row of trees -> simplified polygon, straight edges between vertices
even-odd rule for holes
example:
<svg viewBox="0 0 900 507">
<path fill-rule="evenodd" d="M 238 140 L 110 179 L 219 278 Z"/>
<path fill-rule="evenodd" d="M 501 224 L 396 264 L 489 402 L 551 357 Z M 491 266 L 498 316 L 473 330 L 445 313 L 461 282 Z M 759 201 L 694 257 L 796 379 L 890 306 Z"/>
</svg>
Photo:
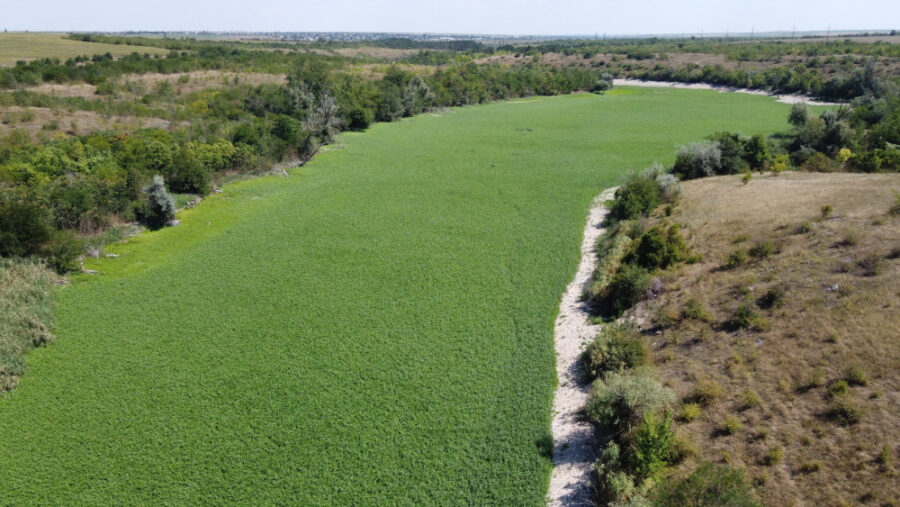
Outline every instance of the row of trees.
<svg viewBox="0 0 900 507">
<path fill-rule="evenodd" d="M 59 269 L 65 269 L 79 252 L 77 233 L 90 233 L 107 227 L 113 220 L 139 220 L 150 226 L 159 226 L 170 220 L 168 202 L 160 191 L 202 195 L 211 191 L 213 180 L 227 172 L 252 173 L 267 170 L 272 164 L 286 160 L 301 162 L 312 156 L 321 144 L 329 144 L 342 129 L 365 129 L 372 121 L 392 121 L 436 107 L 462 105 L 535 94 L 550 95 L 594 88 L 603 76 L 593 70 L 561 69 L 537 66 L 506 68 L 471 63 L 443 68 L 430 75 L 420 75 L 391 66 L 379 79 L 361 79 L 358 75 L 336 69 L 330 58 L 308 55 L 297 59 L 284 85 L 235 86 L 222 90 L 202 90 L 180 97 L 156 89 L 138 102 L 149 110 L 177 111 L 177 119 L 190 123 L 177 128 L 95 133 L 32 143 L 28 137 L 17 133 L 0 140 L 0 256 L 40 255 L 51 260 Z M 135 106 L 135 102 L 115 101 L 108 99 L 87 100 L 85 107 L 107 102 Z M 16 92 L 15 101 L 39 100 L 38 93 Z"/>
</svg>

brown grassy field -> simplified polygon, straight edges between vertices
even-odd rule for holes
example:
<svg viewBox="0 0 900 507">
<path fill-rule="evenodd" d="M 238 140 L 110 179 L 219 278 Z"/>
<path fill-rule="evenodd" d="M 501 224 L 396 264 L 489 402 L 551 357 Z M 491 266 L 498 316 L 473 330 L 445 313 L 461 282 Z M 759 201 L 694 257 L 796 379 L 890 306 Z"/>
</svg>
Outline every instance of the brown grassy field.
<svg viewBox="0 0 900 507">
<path fill-rule="evenodd" d="M 63 39 L 65 34 L 57 33 L 16 33 L 0 33 L 0 66 L 13 65 L 20 60 L 27 61 L 46 57 L 63 59 L 109 53 L 116 57 L 130 54 L 134 52 L 156 54 L 166 54 L 167 50 L 159 48 L 86 42 Z"/>
<path fill-rule="evenodd" d="M 631 316 L 646 333 L 663 381 L 684 399 L 678 433 L 696 446 L 697 455 L 681 464 L 677 474 L 686 474 L 700 461 L 725 462 L 744 467 L 760 486 L 767 505 L 835 505 L 862 503 L 894 506 L 900 498 L 900 486 L 894 462 L 900 450 L 900 241 L 900 174 L 791 174 L 756 176 L 745 186 L 736 175 L 685 182 L 684 196 L 671 217 L 648 219 L 681 224 L 688 243 L 705 261 L 679 268 L 662 277 L 667 289 L 659 299 L 642 303 Z M 724 259 L 730 255 L 736 260 L 730 269 Z"/>
</svg>

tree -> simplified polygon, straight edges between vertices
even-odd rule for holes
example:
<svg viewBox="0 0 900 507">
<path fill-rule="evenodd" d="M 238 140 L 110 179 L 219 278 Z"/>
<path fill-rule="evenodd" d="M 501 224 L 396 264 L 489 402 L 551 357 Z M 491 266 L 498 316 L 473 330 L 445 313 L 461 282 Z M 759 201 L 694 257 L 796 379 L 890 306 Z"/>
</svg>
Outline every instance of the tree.
<svg viewBox="0 0 900 507">
<path fill-rule="evenodd" d="M 142 219 L 148 227 L 155 228 L 160 228 L 164 226 L 175 218 L 175 200 L 166 189 L 164 180 L 161 175 L 154 176 L 151 184 L 144 188 L 144 191 L 147 195 L 146 208 L 141 212 Z"/>
<path fill-rule="evenodd" d="M 789 123 L 795 127 L 799 128 L 805 125 L 808 119 L 808 109 L 805 104 L 797 103 L 792 106 L 788 119 Z"/>
<path fill-rule="evenodd" d="M 325 144 L 331 143 L 342 125 L 343 120 L 340 114 L 339 107 L 334 97 L 329 93 L 325 93 L 310 111 L 304 123 L 304 128 L 312 134 L 320 139 Z"/>
</svg>

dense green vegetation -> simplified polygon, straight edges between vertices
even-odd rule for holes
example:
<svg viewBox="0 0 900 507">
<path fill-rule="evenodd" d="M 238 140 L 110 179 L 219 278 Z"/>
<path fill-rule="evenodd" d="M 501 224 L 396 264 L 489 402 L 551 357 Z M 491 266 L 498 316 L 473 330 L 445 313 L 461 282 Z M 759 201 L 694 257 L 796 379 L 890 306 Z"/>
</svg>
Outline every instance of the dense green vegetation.
<svg viewBox="0 0 900 507">
<path fill-rule="evenodd" d="M 30 262 L 17 262 L 0 258 L 0 339 L 0 397 L 5 392 L 14 388 L 25 369 L 25 353 L 36 347 L 44 345 L 52 341 L 53 313 L 54 300 L 53 295 L 55 277 L 52 271 L 38 263 Z"/>
<path fill-rule="evenodd" d="M 685 90 L 619 89 L 607 93 L 515 101 L 457 109 L 342 135 L 338 143 L 286 177 L 274 176 L 236 183 L 179 216 L 181 226 L 146 233 L 110 250 L 122 257 L 84 261 L 98 276 L 81 275 L 59 295 L 55 345 L 28 354 L 28 373 L 0 405 L 0 488 L 15 503 L 144 503 L 164 499 L 178 503 L 543 504 L 550 462 L 546 453 L 554 378 L 552 324 L 562 292 L 576 264 L 585 211 L 597 191 L 616 183 L 626 169 L 671 161 L 673 146 L 721 129 L 768 133 L 787 128 L 788 107 L 765 97 Z M 648 454 L 647 472 L 655 471 L 657 460 Z M 658 432 L 648 431 L 641 441 L 650 442 Z"/>
<path fill-rule="evenodd" d="M 162 175 L 168 188 L 174 192 L 207 195 L 214 181 L 232 173 L 252 174 L 264 171 L 280 161 L 305 162 L 341 130 L 363 130 L 373 121 L 390 122 L 441 106 L 463 105 L 536 94 L 550 95 L 610 86 L 599 71 L 537 67 L 508 69 L 471 63 L 443 68 L 423 77 L 397 67 L 390 67 L 381 79 L 362 79 L 348 72 L 345 61 L 313 54 L 289 54 L 224 47 L 206 43 L 193 52 L 173 53 L 164 58 L 136 54 L 118 59 L 100 55 L 87 62 L 77 58 L 63 64 L 47 58 L 0 71 L 9 86 L 47 81 L 63 82 L 83 80 L 97 85 L 97 93 L 106 97 L 91 99 L 81 97 L 59 98 L 22 90 L 0 96 L 0 105 L 37 106 L 163 117 L 187 125 L 176 128 L 102 132 L 68 136 L 32 143 L 28 136 L 15 131 L 0 140 L 0 234 L 15 240 L 16 248 L 0 247 L 0 255 L 40 255 L 64 271 L 78 252 L 77 238 L 54 232 L 67 229 L 89 234 L 106 227 L 115 220 L 145 219 L 146 186 L 155 175 Z M 224 91 L 202 90 L 178 97 L 167 80 L 129 100 L 117 98 L 135 86 L 111 81 L 125 73 L 151 72 L 169 73 L 211 68 L 289 70 L 286 86 L 271 84 L 237 86 Z M 2 216 L 13 212 L 30 214 L 25 221 Z M 64 243 L 65 248 L 49 248 L 51 240 Z"/>
</svg>

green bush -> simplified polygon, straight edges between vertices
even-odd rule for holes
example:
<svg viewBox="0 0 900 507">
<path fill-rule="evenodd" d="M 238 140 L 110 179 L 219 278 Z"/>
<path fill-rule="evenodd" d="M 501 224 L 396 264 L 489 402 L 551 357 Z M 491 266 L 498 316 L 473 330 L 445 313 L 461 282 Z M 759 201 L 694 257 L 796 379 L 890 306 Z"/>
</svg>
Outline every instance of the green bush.
<svg viewBox="0 0 900 507">
<path fill-rule="evenodd" d="M 763 242 L 758 242 L 752 247 L 750 249 L 748 253 L 753 257 L 758 260 L 767 258 L 774 253 L 776 253 L 777 249 L 775 245 L 772 241 L 761 241 Z"/>
<path fill-rule="evenodd" d="M 868 385 L 868 379 L 866 373 L 857 365 L 852 365 L 846 369 L 844 373 L 844 378 L 851 386 L 864 386 Z"/>
<path fill-rule="evenodd" d="M 48 210 L 36 199 L 21 192 L 3 191 L 0 187 L 0 256 L 6 257 L 23 256 L 30 256 L 38 253 L 45 243 L 49 241 L 53 235 L 53 230 Z"/>
<path fill-rule="evenodd" d="M 733 507 L 762 507 L 755 498 L 752 487 L 742 470 L 710 463 L 703 463 L 688 477 L 679 481 L 667 481 L 659 486 L 654 504 L 661 507 L 705 506 L 710 507 L 726 506 Z"/>
<path fill-rule="evenodd" d="M 696 403 L 685 403 L 681 408 L 679 414 L 679 419 L 685 422 L 690 422 L 697 418 L 701 413 L 702 410 L 700 404 Z"/>
<path fill-rule="evenodd" d="M 845 380 L 839 380 L 832 383 L 828 388 L 829 396 L 834 397 L 844 396 L 849 394 L 849 383 Z"/>
<path fill-rule="evenodd" d="M 644 295 L 650 286 L 651 276 L 648 271 L 640 267 L 628 264 L 624 264 L 620 267 L 607 286 L 603 300 L 603 311 L 614 316 L 619 316 L 639 301 Z"/>
<path fill-rule="evenodd" d="M 764 331 L 768 329 L 768 322 L 760 316 L 755 306 L 752 302 L 743 302 L 737 306 L 729 320 L 725 322 L 726 328 L 733 330 L 746 329 L 750 329 L 758 331 Z"/>
<path fill-rule="evenodd" d="M 841 396 L 833 399 L 830 407 L 828 413 L 830 417 L 841 425 L 848 426 L 856 424 L 860 422 L 865 413 L 864 409 L 861 407 L 848 396 Z"/>
<path fill-rule="evenodd" d="M 624 434 L 641 423 L 646 414 L 662 415 L 671 408 L 674 402 L 674 393 L 665 387 L 646 370 L 640 368 L 623 372 L 611 372 L 604 378 L 595 381 L 585 411 L 590 419 L 604 427 L 606 431 L 617 434 Z"/>
<path fill-rule="evenodd" d="M 684 318 L 691 319 L 703 322 L 710 322 L 712 318 L 709 312 L 703 303 L 693 298 L 691 298 L 686 301 L 682 314 Z"/>
<path fill-rule="evenodd" d="M 610 209 L 610 217 L 616 220 L 631 220 L 650 213 L 654 209 L 662 203 L 662 195 L 654 175 L 649 175 L 642 173 L 634 173 L 627 176 L 625 180 L 616 191 L 615 199 Z"/>
<path fill-rule="evenodd" d="M 667 268 L 681 262 L 686 258 L 688 250 L 677 225 L 672 225 L 666 230 L 662 225 L 656 225 L 631 244 L 628 252 L 623 259 L 623 262 L 636 265 L 649 271 Z"/>
<path fill-rule="evenodd" d="M 149 186 L 145 187 L 144 192 L 148 195 L 143 207 L 139 211 L 140 218 L 144 224 L 151 228 L 161 228 L 175 218 L 175 199 L 167 191 L 162 176 L 156 175 Z"/>
<path fill-rule="evenodd" d="M 714 401 L 719 398 L 724 394 L 724 388 L 717 382 L 711 379 L 701 379 L 697 384 L 690 398 L 690 400 L 704 406 L 708 406 Z"/>
<path fill-rule="evenodd" d="M 656 477 L 668 464 L 674 446 L 675 434 L 671 419 L 668 415 L 658 422 L 653 413 L 646 413 L 641 423 L 637 428 L 632 437 L 628 457 L 628 466 L 640 480 Z"/>
<path fill-rule="evenodd" d="M 84 244 L 80 237 L 74 231 L 66 230 L 61 230 L 53 233 L 49 241 L 43 245 L 39 254 L 46 262 L 48 266 L 60 273 L 65 273 L 76 268 L 75 261 L 83 251 Z"/>
<path fill-rule="evenodd" d="M 635 329 L 619 325 L 609 325 L 603 327 L 600 332 L 585 350 L 585 362 L 587 371 L 591 378 L 601 377 L 609 372 L 616 372 L 641 366 L 646 364 L 648 360 L 648 353 L 639 334 Z"/>
<path fill-rule="evenodd" d="M 747 250 L 743 249 L 737 249 L 726 256 L 723 263 L 723 269 L 734 269 L 743 265 L 748 262 L 749 258 Z"/>
<path fill-rule="evenodd" d="M 730 435 L 737 433 L 741 429 L 743 428 L 743 424 L 741 422 L 737 417 L 733 416 L 729 416 L 723 423 L 720 429 L 722 433 Z"/>
<path fill-rule="evenodd" d="M 774 466 L 779 464 L 783 461 L 784 455 L 784 448 L 780 446 L 776 446 L 768 450 L 767 450 L 763 457 L 763 463 L 767 466 Z"/>
<path fill-rule="evenodd" d="M 676 154 L 676 159 L 672 172 L 682 179 L 694 179 L 719 174 L 722 170 L 722 152 L 717 143 L 711 142 L 705 142 L 703 143 L 693 143 L 681 147 Z"/>
</svg>

